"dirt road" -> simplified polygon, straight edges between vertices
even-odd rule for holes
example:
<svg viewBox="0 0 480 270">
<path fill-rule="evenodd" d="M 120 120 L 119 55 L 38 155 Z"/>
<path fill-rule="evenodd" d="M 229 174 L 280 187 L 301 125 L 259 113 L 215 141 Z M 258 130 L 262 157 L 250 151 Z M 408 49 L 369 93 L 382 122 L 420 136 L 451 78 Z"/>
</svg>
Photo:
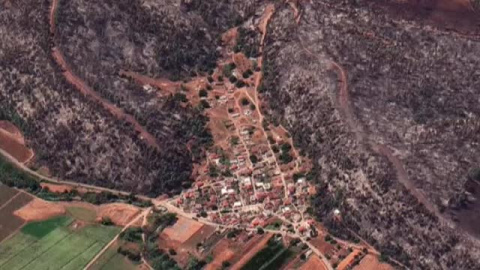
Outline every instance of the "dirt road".
<svg viewBox="0 0 480 270">
<path fill-rule="evenodd" d="M 64 56 L 58 47 L 54 47 L 52 51 L 52 55 L 56 62 L 64 70 L 63 74 L 68 82 L 72 84 L 79 92 L 98 103 L 117 118 L 125 121 L 132 125 L 139 134 L 140 139 L 144 141 L 149 145 L 159 150 L 161 149 L 154 136 L 149 133 L 134 117 L 126 113 L 122 110 L 103 98 L 91 88 L 80 78 L 74 74 L 71 68 L 66 61 Z M 55 28 L 55 20 L 58 4 L 58 0 L 52 0 L 49 16 L 50 28 L 51 33 L 54 37 L 56 33 Z"/>
<path fill-rule="evenodd" d="M 151 209 L 152 208 L 149 208 L 145 210 L 135 218 L 134 218 L 111 240 L 85 267 L 84 270 L 86 270 L 90 268 L 105 252 L 111 246 L 117 241 L 120 236 L 120 234 L 124 232 L 136 222 L 140 219 L 147 215 Z"/>
<path fill-rule="evenodd" d="M 339 79 L 340 86 L 338 92 L 337 99 L 337 103 L 341 114 L 349 128 L 355 135 L 356 138 L 359 143 L 368 146 L 376 153 L 386 158 L 394 167 L 396 176 L 399 182 L 405 186 L 409 192 L 433 214 L 440 220 L 446 223 L 451 223 L 443 217 L 435 205 L 428 200 L 425 195 L 418 190 L 408 176 L 408 174 L 403 165 L 403 162 L 395 155 L 393 149 L 387 145 L 380 144 L 369 137 L 369 135 L 357 119 L 354 113 L 348 89 L 348 85 L 346 72 L 339 64 L 334 61 L 330 61 L 331 68 L 337 72 Z M 301 44 L 305 52 L 323 62 L 318 56 Z"/>
</svg>

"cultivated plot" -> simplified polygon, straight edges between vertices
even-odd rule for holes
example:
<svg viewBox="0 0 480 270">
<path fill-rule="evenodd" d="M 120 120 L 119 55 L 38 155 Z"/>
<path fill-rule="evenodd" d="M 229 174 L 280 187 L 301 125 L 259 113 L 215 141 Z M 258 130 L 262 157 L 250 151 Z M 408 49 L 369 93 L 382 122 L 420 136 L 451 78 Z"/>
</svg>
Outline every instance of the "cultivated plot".
<svg viewBox="0 0 480 270">
<path fill-rule="evenodd" d="M 14 215 L 14 212 L 22 207 L 32 200 L 31 196 L 25 193 L 20 193 L 13 189 L 7 187 L 3 185 L 0 185 L 0 193 L 1 197 L 0 210 L 0 243 L 20 228 L 25 222 L 24 220 Z"/>
<path fill-rule="evenodd" d="M 61 216 L 46 221 L 30 223 L 23 227 L 20 232 L 0 245 L 0 269 L 4 270 L 26 269 L 38 270 L 45 269 L 58 269 L 71 270 L 82 269 L 120 230 L 119 228 L 96 225 L 87 225 L 65 216 Z"/>
</svg>

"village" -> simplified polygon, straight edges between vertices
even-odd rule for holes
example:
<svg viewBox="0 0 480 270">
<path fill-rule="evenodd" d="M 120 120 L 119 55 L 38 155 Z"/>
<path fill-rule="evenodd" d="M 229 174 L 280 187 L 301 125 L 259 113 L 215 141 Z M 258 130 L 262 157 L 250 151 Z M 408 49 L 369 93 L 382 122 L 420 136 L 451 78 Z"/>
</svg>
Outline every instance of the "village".
<svg viewBox="0 0 480 270">
<path fill-rule="evenodd" d="M 196 84 L 197 100 L 188 91 L 184 94 L 202 106 L 210 119 L 210 127 L 214 137 L 215 145 L 207 153 L 207 158 L 200 168 L 193 187 L 185 191 L 178 197 L 170 201 L 171 204 L 197 216 L 222 225 L 249 228 L 266 227 L 272 223 L 278 224 L 285 223 L 285 228 L 292 232 L 297 232 L 301 235 L 308 236 L 313 233 L 310 226 L 314 220 L 306 213 L 310 196 L 315 194 L 315 187 L 306 180 L 311 166 L 310 161 L 300 155 L 295 148 L 288 132 L 282 127 L 268 123 L 260 111 L 257 89 L 262 75 L 257 63 L 262 59 L 248 58 L 242 53 L 229 53 L 231 61 L 225 61 L 221 70 L 217 70 L 207 78 L 206 82 Z"/>
</svg>

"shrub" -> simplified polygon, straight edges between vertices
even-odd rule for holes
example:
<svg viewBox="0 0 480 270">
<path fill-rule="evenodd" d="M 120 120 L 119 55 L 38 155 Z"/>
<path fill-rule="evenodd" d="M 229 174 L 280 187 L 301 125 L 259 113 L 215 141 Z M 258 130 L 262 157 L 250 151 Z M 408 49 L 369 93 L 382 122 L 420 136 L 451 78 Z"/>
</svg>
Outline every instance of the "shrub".
<svg viewBox="0 0 480 270">
<path fill-rule="evenodd" d="M 176 93 L 174 96 L 174 100 L 176 101 L 183 102 L 187 102 L 188 100 L 185 94 L 181 93 Z"/>
<path fill-rule="evenodd" d="M 207 97 L 208 96 L 208 92 L 204 89 L 201 89 L 199 92 L 199 96 L 202 97 Z"/>
<path fill-rule="evenodd" d="M 111 218 L 107 217 L 102 217 L 102 219 L 101 224 L 105 226 L 110 226 L 114 225 L 113 220 L 112 222 Z"/>
<path fill-rule="evenodd" d="M 235 85 L 237 88 L 241 88 L 245 86 L 246 85 L 244 81 L 240 80 L 238 80 L 235 84 Z"/>
</svg>

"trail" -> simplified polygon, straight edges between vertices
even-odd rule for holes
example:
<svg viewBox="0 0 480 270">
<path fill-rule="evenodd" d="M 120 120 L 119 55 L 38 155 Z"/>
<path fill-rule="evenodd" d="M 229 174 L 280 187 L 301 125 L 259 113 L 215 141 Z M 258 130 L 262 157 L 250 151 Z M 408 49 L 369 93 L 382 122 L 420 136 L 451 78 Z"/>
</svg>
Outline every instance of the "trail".
<svg viewBox="0 0 480 270">
<path fill-rule="evenodd" d="M 140 139 L 145 141 L 149 145 L 159 150 L 161 149 L 154 136 L 149 133 L 134 117 L 128 114 L 100 96 L 100 95 L 91 88 L 80 78 L 74 74 L 71 68 L 66 61 L 64 56 L 58 47 L 54 46 L 52 50 L 52 55 L 56 62 L 63 70 L 63 74 L 67 81 L 72 84 L 75 88 L 85 96 L 93 100 L 98 103 L 117 118 L 125 121 L 132 125 L 139 134 Z M 60 0 L 52 0 L 49 17 L 51 35 L 55 36 L 56 32 L 55 23 L 55 18 L 59 1 Z"/>
<path fill-rule="evenodd" d="M 397 178 L 414 197 L 427 208 L 428 211 L 436 216 L 440 220 L 446 223 L 450 223 L 428 199 L 425 195 L 418 190 L 410 179 L 406 170 L 403 165 L 402 161 L 395 155 L 391 147 L 376 142 L 375 140 L 371 139 L 363 127 L 358 121 L 355 116 L 348 90 L 347 76 L 345 71 L 339 64 L 334 61 L 330 61 L 331 66 L 330 68 L 336 71 L 338 75 L 340 85 L 337 97 L 338 106 L 342 115 L 350 130 L 354 133 L 357 140 L 360 144 L 365 144 L 371 148 L 376 153 L 386 158 L 394 167 Z M 305 47 L 302 42 L 300 42 L 305 52 L 321 61 L 319 57 Z"/>
<path fill-rule="evenodd" d="M 105 252 L 111 246 L 117 241 L 120 236 L 120 234 L 124 232 L 136 222 L 141 218 L 142 218 L 149 212 L 151 208 L 149 208 L 145 210 L 135 218 L 132 219 L 116 236 L 98 253 L 97 254 L 84 268 L 84 270 L 86 270 L 90 268 Z"/>
</svg>

